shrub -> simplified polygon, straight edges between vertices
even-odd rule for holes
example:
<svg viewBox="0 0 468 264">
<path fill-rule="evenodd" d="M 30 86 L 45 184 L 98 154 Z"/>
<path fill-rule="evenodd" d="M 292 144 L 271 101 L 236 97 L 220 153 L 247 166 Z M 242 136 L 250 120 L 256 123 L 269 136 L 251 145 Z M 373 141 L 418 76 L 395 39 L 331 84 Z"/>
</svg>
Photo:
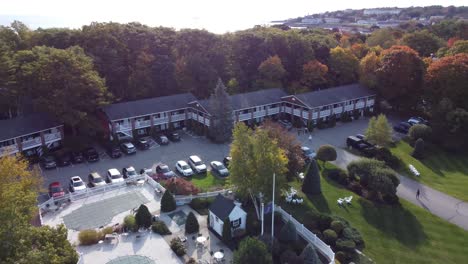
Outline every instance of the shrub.
<svg viewBox="0 0 468 264">
<path fill-rule="evenodd" d="M 152 231 L 161 235 L 167 235 L 172 234 L 165 223 L 165 222 L 158 220 L 152 224 Z"/>
<path fill-rule="evenodd" d="M 280 231 L 279 236 L 279 238 L 278 236 L 280 242 L 286 242 L 284 243 L 294 242 L 298 240 L 297 230 L 296 229 L 293 222 L 291 221 L 289 221 L 285 224 L 284 224 Z"/>
<path fill-rule="evenodd" d="M 354 251 L 355 247 L 356 249 L 356 244 L 353 240 L 349 239 L 338 239 L 336 242 L 336 247 L 338 250 L 345 251 L 349 252 Z"/>
<path fill-rule="evenodd" d="M 163 195 L 161 199 L 161 211 L 164 212 L 170 212 L 175 210 L 176 208 L 176 203 L 174 198 L 172 194 L 167 190 L 166 190 Z"/>
<path fill-rule="evenodd" d="M 281 254 L 280 259 L 280 263 L 283 264 L 293 264 L 298 262 L 298 257 L 295 252 L 290 249 L 287 249 Z"/>
<path fill-rule="evenodd" d="M 335 253 L 335 258 L 341 263 L 345 263 L 346 259 L 346 253 L 342 251 L 339 251 Z"/>
<path fill-rule="evenodd" d="M 102 239 L 106 236 L 104 235 L 111 234 L 115 231 L 114 230 L 113 227 L 109 226 L 110 227 L 106 227 L 101 230 L 100 235 L 100 239 Z"/>
<path fill-rule="evenodd" d="M 431 127 L 428 126 L 423 124 L 417 124 L 412 126 L 411 126 L 408 133 L 409 137 L 414 141 L 416 141 L 418 139 L 429 140 L 432 134 L 432 130 Z"/>
<path fill-rule="evenodd" d="M 197 219 L 193 213 L 194 212 L 190 212 L 187 217 L 185 227 L 185 232 L 189 234 L 198 232 L 199 230 L 199 224 Z"/>
<path fill-rule="evenodd" d="M 307 173 L 302 186 L 302 191 L 305 193 L 313 195 L 321 193 L 320 176 L 319 168 L 315 159 L 312 159 L 309 166 Z"/>
<path fill-rule="evenodd" d="M 322 215 L 319 215 L 319 219 L 318 222 L 319 228 L 321 231 L 325 230 L 329 228 L 332 221 L 332 218 L 328 215 L 324 214 L 320 214 Z"/>
<path fill-rule="evenodd" d="M 397 195 L 394 195 L 388 194 L 383 196 L 383 200 L 388 204 L 393 205 L 399 204 L 399 199 Z"/>
<path fill-rule="evenodd" d="M 355 228 L 349 227 L 345 227 L 342 232 L 342 233 L 343 238 L 349 239 L 354 241 L 357 244 L 355 245 L 360 245 L 364 244 L 364 240 L 362 238 L 361 234 Z"/>
<path fill-rule="evenodd" d="M 327 161 L 332 161 L 336 160 L 337 156 L 337 153 L 334 147 L 330 145 L 321 145 L 317 151 L 316 155 L 316 159 L 323 161 L 324 164 Z"/>
<path fill-rule="evenodd" d="M 212 198 L 194 198 L 189 204 L 190 207 L 196 211 L 201 215 L 208 215 L 208 209 L 214 199 Z"/>
<path fill-rule="evenodd" d="M 302 259 L 304 264 L 316 264 L 321 263 L 319 259 L 318 255 L 314 246 L 310 244 L 308 244 L 304 249 L 301 254 Z"/>
<path fill-rule="evenodd" d="M 231 224 L 229 219 L 228 217 L 224 220 L 223 225 L 222 234 L 222 238 L 223 242 L 227 243 L 232 240 L 232 235 Z"/>
<path fill-rule="evenodd" d="M 339 168 L 336 168 L 328 170 L 327 169 L 326 176 L 335 181 L 343 185 L 347 185 L 349 182 L 349 177 L 348 173 L 344 170 Z"/>
<path fill-rule="evenodd" d="M 199 189 L 195 187 L 193 183 L 183 179 L 179 177 L 174 177 L 169 179 L 165 182 L 165 186 L 167 190 L 176 195 L 188 195 L 192 194 L 195 195 L 199 193 Z"/>
<path fill-rule="evenodd" d="M 360 110 L 354 110 L 353 114 L 351 115 L 353 115 L 353 119 L 356 120 L 358 120 L 361 116 L 360 112 L 358 111 Z"/>
<path fill-rule="evenodd" d="M 375 159 L 382 161 L 384 161 L 386 165 L 394 169 L 398 169 L 400 167 L 401 161 L 400 159 L 391 153 L 391 151 L 386 148 L 377 148 L 375 151 L 374 155 L 373 155 Z"/>
<path fill-rule="evenodd" d="M 425 147 L 424 140 L 420 138 L 416 140 L 414 148 L 412 155 L 414 157 L 417 159 L 422 159 L 424 157 Z"/>
<path fill-rule="evenodd" d="M 99 232 L 95 231 L 97 230 L 90 229 L 86 229 L 88 230 L 83 230 L 79 232 L 78 238 L 80 245 L 89 245 L 96 244 L 99 240 Z"/>
<path fill-rule="evenodd" d="M 348 188 L 355 193 L 359 195 L 362 195 L 362 190 L 363 188 L 359 182 L 354 181 L 352 182 L 348 185 Z"/>
<path fill-rule="evenodd" d="M 340 120 L 342 121 L 340 122 L 351 122 L 352 120 L 351 114 L 348 112 L 344 112 L 341 116 Z"/>
<path fill-rule="evenodd" d="M 328 125 L 329 127 L 333 127 L 336 126 L 336 114 L 332 114 L 329 118 L 328 121 Z"/>
<path fill-rule="evenodd" d="M 196 260 L 195 259 L 191 257 L 186 263 L 187 264 L 197 264 Z"/>
<path fill-rule="evenodd" d="M 347 169 L 350 177 L 354 179 L 359 178 L 362 185 L 366 186 L 368 181 L 369 177 L 371 177 L 374 172 L 376 168 L 386 168 L 385 163 L 382 161 L 377 160 L 373 159 L 363 158 L 356 161 L 353 161 L 347 165 Z"/>
<path fill-rule="evenodd" d="M 236 238 L 242 237 L 246 234 L 246 230 L 241 228 L 238 228 L 232 231 L 232 236 Z"/>
<path fill-rule="evenodd" d="M 336 232 L 336 234 L 340 234 L 343 229 L 344 229 L 344 225 L 341 221 L 335 220 L 331 222 L 330 227 L 330 228 Z"/>
<path fill-rule="evenodd" d="M 338 237 L 337 233 L 333 230 L 331 229 L 327 229 L 323 231 L 324 240 L 327 244 L 332 245 L 334 245 L 335 242 Z"/>
<path fill-rule="evenodd" d="M 246 230 L 248 234 L 252 236 L 256 236 L 259 234 L 260 234 L 261 229 L 260 223 L 257 218 L 255 212 L 249 212 L 247 213 L 246 224 Z"/>
<path fill-rule="evenodd" d="M 173 238 L 170 242 L 170 248 L 174 251 L 177 256 L 182 256 L 186 254 L 186 250 L 184 245 L 180 240 L 179 238 Z"/>
<path fill-rule="evenodd" d="M 238 250 L 234 251 L 233 256 L 233 263 L 238 264 L 251 263 L 262 264 L 273 263 L 271 253 L 269 253 L 266 245 L 262 242 L 255 238 L 248 237 L 239 242 Z"/>
<path fill-rule="evenodd" d="M 127 230 L 134 232 L 138 230 L 138 225 L 137 227 L 135 216 L 131 215 L 127 215 L 124 219 L 124 228 Z"/>
<path fill-rule="evenodd" d="M 145 227 L 143 228 L 148 228 L 151 226 L 152 222 L 152 216 L 150 212 L 149 211 L 148 207 L 142 204 L 138 209 L 135 215 L 136 225 L 139 227 L 137 228 Z"/>
</svg>

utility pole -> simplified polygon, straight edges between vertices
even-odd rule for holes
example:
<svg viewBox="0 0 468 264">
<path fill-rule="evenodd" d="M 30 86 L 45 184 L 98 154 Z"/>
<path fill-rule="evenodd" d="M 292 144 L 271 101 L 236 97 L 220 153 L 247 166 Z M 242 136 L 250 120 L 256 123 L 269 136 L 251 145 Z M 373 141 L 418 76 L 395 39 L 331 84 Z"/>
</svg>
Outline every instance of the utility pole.
<svg viewBox="0 0 468 264">
<path fill-rule="evenodd" d="M 273 185 L 272 202 L 272 229 L 271 229 L 272 243 L 274 240 L 274 220 L 275 200 L 275 172 L 273 175 Z"/>
</svg>

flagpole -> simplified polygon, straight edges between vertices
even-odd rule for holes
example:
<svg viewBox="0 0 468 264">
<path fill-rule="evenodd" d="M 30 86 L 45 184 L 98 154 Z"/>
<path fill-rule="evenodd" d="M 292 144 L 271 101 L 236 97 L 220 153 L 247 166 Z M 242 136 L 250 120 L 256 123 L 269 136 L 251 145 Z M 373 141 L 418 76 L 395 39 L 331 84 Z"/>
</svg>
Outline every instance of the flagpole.
<svg viewBox="0 0 468 264">
<path fill-rule="evenodd" d="M 261 235 L 265 234 L 264 233 L 264 204 L 262 201 L 261 206 L 261 222 L 262 220 L 261 229 Z"/>
<path fill-rule="evenodd" d="M 275 172 L 273 175 L 273 186 L 272 203 L 272 227 L 271 231 L 272 241 L 274 241 L 274 218 L 275 202 Z"/>
</svg>

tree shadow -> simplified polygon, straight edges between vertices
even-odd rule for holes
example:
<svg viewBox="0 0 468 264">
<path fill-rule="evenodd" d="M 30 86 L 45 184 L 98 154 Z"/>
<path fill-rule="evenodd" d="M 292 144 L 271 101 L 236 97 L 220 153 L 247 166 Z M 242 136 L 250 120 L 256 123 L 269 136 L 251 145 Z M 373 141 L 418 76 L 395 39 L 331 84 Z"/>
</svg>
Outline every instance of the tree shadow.
<svg viewBox="0 0 468 264">
<path fill-rule="evenodd" d="M 411 212 L 399 205 L 378 205 L 364 199 L 359 199 L 362 209 L 361 208 L 361 213 L 368 224 L 373 226 L 381 231 L 386 235 L 394 238 L 406 246 L 411 248 L 415 248 L 426 241 L 427 237 L 422 226 L 416 217 Z"/>
<path fill-rule="evenodd" d="M 307 197 L 309 200 L 319 212 L 328 213 L 328 214 L 331 213 L 328 203 L 323 194 L 320 194 L 316 195 L 307 195 Z"/>
</svg>

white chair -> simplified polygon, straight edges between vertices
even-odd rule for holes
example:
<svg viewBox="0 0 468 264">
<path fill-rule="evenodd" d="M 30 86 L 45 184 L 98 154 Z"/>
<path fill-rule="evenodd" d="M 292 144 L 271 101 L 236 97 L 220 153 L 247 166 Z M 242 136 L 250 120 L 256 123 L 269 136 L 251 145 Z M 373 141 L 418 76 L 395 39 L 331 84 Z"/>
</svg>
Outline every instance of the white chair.
<svg viewBox="0 0 468 264">
<path fill-rule="evenodd" d="M 286 196 L 286 202 L 291 203 L 292 199 L 292 198 L 288 196 L 287 198 Z"/>
<path fill-rule="evenodd" d="M 294 198 L 292 201 L 293 204 L 296 204 L 297 202 L 296 198 L 295 200 Z"/>
<path fill-rule="evenodd" d="M 302 204 L 303 203 L 303 199 L 302 198 L 297 200 L 298 204 Z"/>
<path fill-rule="evenodd" d="M 338 205 L 342 206 L 344 201 L 342 198 L 339 198 L 337 201 Z"/>
<path fill-rule="evenodd" d="M 350 197 L 345 197 L 344 200 L 345 200 L 347 204 L 351 204 L 351 203 L 353 196 L 348 196 Z"/>
</svg>

